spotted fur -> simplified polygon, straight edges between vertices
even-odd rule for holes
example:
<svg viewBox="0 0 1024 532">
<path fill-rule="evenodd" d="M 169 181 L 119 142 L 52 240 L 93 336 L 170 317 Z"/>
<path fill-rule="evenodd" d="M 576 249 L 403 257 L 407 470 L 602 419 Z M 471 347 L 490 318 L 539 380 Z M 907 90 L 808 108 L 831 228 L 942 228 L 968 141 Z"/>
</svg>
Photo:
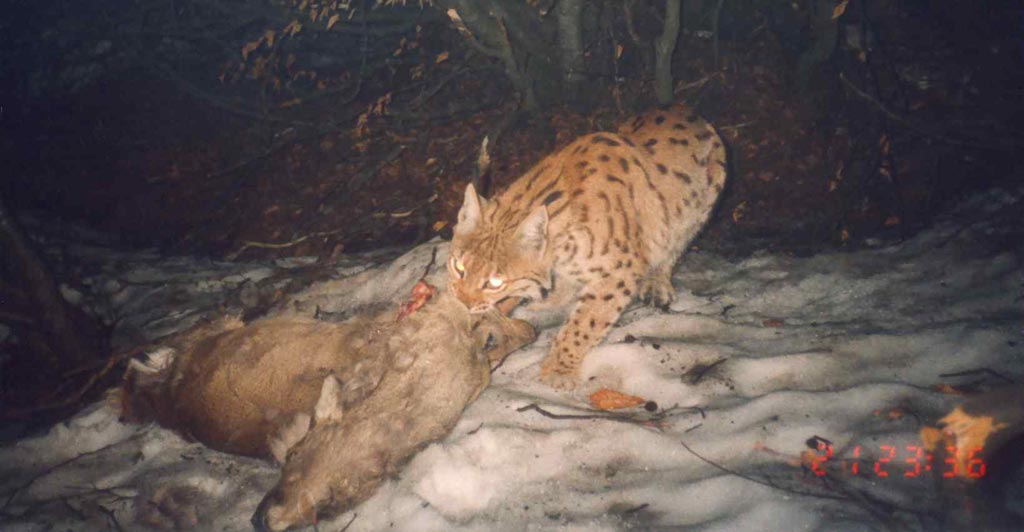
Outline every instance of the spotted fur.
<svg viewBox="0 0 1024 532">
<path fill-rule="evenodd" d="M 726 182 L 725 150 L 714 128 L 683 104 L 641 115 L 621 126 L 617 133 L 599 133 L 582 136 L 561 150 L 549 155 L 492 200 L 481 198 L 469 184 L 455 229 L 448 265 L 452 292 L 476 313 L 511 298 L 524 298 L 537 305 L 547 301 L 576 301 L 568 319 L 556 337 L 541 370 L 541 380 L 557 388 L 570 389 L 576 386 L 579 368 L 587 351 L 602 340 L 633 297 L 638 295 L 664 307 L 675 298 L 670 278 L 674 263 L 704 225 Z"/>
</svg>

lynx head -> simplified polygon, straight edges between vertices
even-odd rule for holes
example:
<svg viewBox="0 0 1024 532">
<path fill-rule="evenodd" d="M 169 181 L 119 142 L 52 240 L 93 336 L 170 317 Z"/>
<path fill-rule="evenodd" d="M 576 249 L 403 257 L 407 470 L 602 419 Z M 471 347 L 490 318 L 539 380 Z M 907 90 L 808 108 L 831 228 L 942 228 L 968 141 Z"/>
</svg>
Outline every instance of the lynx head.
<svg viewBox="0 0 1024 532">
<path fill-rule="evenodd" d="M 466 189 L 464 202 L 459 212 L 450 249 L 448 264 L 451 292 L 474 313 L 487 311 L 500 301 L 510 297 L 537 299 L 551 286 L 551 264 L 546 253 L 548 249 L 548 215 L 545 205 L 540 205 L 524 216 L 511 209 L 496 213 L 497 206 L 479 196 L 471 183 Z"/>
</svg>

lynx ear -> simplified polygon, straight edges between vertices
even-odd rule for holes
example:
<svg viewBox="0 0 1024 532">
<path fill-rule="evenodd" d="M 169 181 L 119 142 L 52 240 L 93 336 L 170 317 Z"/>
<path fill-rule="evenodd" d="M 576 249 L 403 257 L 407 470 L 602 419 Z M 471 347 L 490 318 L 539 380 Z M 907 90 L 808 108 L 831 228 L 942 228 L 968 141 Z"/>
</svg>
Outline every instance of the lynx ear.
<svg viewBox="0 0 1024 532">
<path fill-rule="evenodd" d="M 482 215 L 482 207 L 485 202 L 476 192 L 475 188 L 471 182 L 466 187 L 463 204 L 458 214 L 457 223 L 453 230 L 457 233 L 465 234 L 473 232 L 476 228 Z"/>
<path fill-rule="evenodd" d="M 314 411 L 314 419 L 316 424 L 319 424 L 340 421 L 342 417 L 341 394 L 341 384 L 335 375 L 331 374 L 326 377 L 323 383 L 320 396 Z"/>
<path fill-rule="evenodd" d="M 540 205 L 531 212 L 520 224 L 516 231 L 516 236 L 523 250 L 532 253 L 543 254 L 546 247 L 547 239 L 548 214 L 545 205 Z"/>
</svg>

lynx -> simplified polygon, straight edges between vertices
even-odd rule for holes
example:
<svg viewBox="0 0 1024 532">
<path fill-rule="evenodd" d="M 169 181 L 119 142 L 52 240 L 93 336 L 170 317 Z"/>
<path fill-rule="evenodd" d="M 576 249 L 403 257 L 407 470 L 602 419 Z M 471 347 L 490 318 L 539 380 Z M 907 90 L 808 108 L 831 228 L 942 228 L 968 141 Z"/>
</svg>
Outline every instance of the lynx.
<svg viewBox="0 0 1024 532">
<path fill-rule="evenodd" d="M 705 223 L 724 186 L 726 175 L 725 150 L 715 128 L 683 104 L 640 115 L 620 127 L 617 133 L 587 134 L 547 157 L 490 201 L 479 196 L 471 183 L 467 187 L 454 232 L 448 264 L 451 291 L 475 313 L 496 307 L 509 308 L 523 299 L 534 305 L 575 303 L 541 367 L 541 381 L 557 389 L 573 389 L 577 384 L 579 369 L 587 351 L 603 340 L 630 301 L 637 296 L 664 307 L 675 299 L 670 274 L 677 259 Z"/>
</svg>

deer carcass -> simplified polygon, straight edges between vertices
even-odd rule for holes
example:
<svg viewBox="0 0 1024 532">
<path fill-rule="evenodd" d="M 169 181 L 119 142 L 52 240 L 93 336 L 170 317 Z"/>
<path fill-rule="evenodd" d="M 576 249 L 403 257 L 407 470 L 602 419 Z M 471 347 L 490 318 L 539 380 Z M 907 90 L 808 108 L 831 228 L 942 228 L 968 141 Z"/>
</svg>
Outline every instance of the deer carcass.
<svg viewBox="0 0 1024 532">
<path fill-rule="evenodd" d="M 245 325 L 227 318 L 181 335 L 145 364 L 133 362 L 122 387 L 125 418 L 132 421 L 153 420 L 218 450 L 252 456 L 273 457 L 282 463 L 282 478 L 257 509 L 252 522 L 258 530 L 282 530 L 311 523 L 319 515 L 341 512 L 369 497 L 382 480 L 428 443 L 444 437 L 455 425 L 463 410 L 489 382 L 490 363 L 536 338 L 531 325 L 493 313 L 475 315 L 445 291 L 421 307 L 405 304 L 399 314 L 392 310 L 335 323 L 299 318 L 270 318 Z M 421 300 L 425 290 L 418 285 Z"/>
</svg>

